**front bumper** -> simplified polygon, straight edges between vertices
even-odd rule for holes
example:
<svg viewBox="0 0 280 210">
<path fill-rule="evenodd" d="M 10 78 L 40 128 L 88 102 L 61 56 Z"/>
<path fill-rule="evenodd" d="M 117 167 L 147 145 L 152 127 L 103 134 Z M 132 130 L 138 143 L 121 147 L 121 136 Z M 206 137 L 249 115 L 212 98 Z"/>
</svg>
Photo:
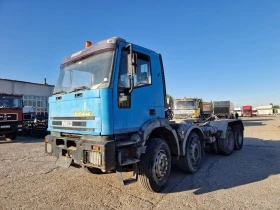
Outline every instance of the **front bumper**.
<svg viewBox="0 0 280 210">
<path fill-rule="evenodd" d="M 22 123 L 16 122 L 1 122 L 0 125 L 0 135 L 3 135 L 11 133 L 20 133 L 22 130 Z"/>
<path fill-rule="evenodd" d="M 99 168 L 104 171 L 110 171 L 116 169 L 115 141 L 112 139 L 108 139 L 108 137 L 96 136 L 91 136 L 89 139 L 86 135 L 79 137 L 60 137 L 52 135 L 45 136 L 45 152 L 50 155 L 54 156 L 61 159 L 67 160 L 71 159 L 71 163 L 73 163 L 80 166 L 91 167 Z"/>
</svg>

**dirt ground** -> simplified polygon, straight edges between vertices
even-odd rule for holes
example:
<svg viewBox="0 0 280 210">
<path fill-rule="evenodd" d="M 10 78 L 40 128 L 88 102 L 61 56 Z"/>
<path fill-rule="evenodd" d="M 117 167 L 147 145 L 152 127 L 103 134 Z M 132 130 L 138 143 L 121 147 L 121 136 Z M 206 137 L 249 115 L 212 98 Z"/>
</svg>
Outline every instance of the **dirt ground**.
<svg viewBox="0 0 280 210">
<path fill-rule="evenodd" d="M 229 157 L 206 154 L 203 166 L 199 172 L 193 175 L 181 173 L 174 165 L 167 188 L 161 193 L 151 193 L 142 188 L 138 183 L 126 186 L 122 186 L 114 174 L 92 175 L 81 169 L 74 168 L 64 169 L 55 167 L 55 157 L 45 156 L 43 139 L 20 137 L 16 140 L 11 142 L 0 141 L 0 209 L 135 209 L 244 209 L 280 209 L 280 116 L 272 116 L 268 117 L 262 117 L 244 118 L 245 130 L 245 145 L 241 151 L 236 151 Z"/>
</svg>

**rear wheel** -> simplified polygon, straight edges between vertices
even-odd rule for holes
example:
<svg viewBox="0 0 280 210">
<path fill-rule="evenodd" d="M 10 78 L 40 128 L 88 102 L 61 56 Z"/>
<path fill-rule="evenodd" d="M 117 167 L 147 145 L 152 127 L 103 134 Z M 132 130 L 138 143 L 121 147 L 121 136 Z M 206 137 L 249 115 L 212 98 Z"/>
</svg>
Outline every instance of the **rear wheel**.
<svg viewBox="0 0 280 210">
<path fill-rule="evenodd" d="M 219 154 L 218 145 L 217 139 L 216 141 L 210 144 L 211 151 L 215 154 Z"/>
<path fill-rule="evenodd" d="M 234 133 L 230 127 L 228 127 L 226 133 L 226 138 L 224 139 L 218 139 L 218 146 L 219 152 L 223 155 L 227 155 L 225 156 L 231 155 L 234 149 L 235 140 Z"/>
<path fill-rule="evenodd" d="M 178 160 L 178 165 L 180 169 L 181 169 L 185 172 L 190 173 L 194 173 L 198 171 L 201 165 L 202 157 L 202 151 L 201 142 L 199 137 L 197 133 L 193 132 L 189 135 L 187 142 L 187 144 L 185 150 L 185 156 L 180 158 L 179 162 Z"/>
<path fill-rule="evenodd" d="M 154 138 L 149 140 L 147 144 L 146 153 L 142 155 L 138 166 L 139 172 L 139 179 L 142 186 L 148 190 L 155 192 L 159 192 L 164 189 L 167 183 L 171 168 L 171 156 L 169 147 L 165 141 L 158 138 Z"/>
<path fill-rule="evenodd" d="M 243 142 L 244 138 L 243 129 L 242 130 L 241 126 L 239 126 L 235 128 L 234 137 L 235 135 L 235 140 L 234 149 L 239 150 L 241 150 L 243 146 Z"/>
</svg>

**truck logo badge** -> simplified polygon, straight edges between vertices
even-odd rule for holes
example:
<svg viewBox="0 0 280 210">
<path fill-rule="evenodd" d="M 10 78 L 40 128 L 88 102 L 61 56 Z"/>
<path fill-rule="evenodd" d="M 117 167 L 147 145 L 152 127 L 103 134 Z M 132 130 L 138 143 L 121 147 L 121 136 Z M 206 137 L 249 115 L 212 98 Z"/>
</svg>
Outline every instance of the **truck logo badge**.
<svg viewBox="0 0 280 210">
<path fill-rule="evenodd" d="M 92 112 L 90 111 L 76 111 L 75 113 L 74 111 L 74 116 L 77 117 L 84 117 L 93 116 Z"/>
</svg>

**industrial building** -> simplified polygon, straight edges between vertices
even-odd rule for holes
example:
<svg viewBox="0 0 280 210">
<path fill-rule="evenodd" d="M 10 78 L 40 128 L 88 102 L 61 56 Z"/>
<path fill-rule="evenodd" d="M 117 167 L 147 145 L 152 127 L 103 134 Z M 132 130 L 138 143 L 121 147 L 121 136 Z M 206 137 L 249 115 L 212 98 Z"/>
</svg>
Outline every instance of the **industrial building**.
<svg viewBox="0 0 280 210">
<path fill-rule="evenodd" d="M 268 105 L 264 106 L 258 106 L 254 108 L 257 110 L 257 114 L 260 115 L 272 115 L 273 113 L 273 106 L 271 105 Z"/>
<path fill-rule="evenodd" d="M 35 83 L 23 81 L 13 80 L 0 78 L 0 93 L 15 94 L 23 95 L 23 102 L 25 106 L 32 106 L 35 110 L 36 114 L 47 114 L 48 112 L 48 97 L 52 95 L 54 89 L 54 85 L 48 85 L 45 78 L 44 83 Z"/>
</svg>

